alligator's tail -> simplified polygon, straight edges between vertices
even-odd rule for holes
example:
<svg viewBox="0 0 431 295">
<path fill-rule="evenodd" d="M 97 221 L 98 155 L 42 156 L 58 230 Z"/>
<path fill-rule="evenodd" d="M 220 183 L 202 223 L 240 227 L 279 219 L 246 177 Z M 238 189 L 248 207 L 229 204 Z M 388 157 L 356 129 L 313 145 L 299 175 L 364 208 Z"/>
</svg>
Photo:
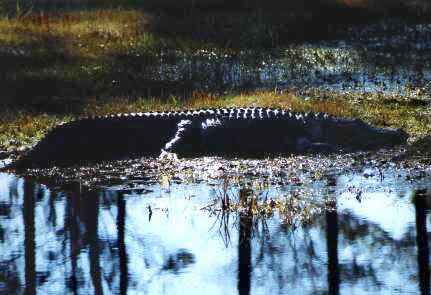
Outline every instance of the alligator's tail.
<svg viewBox="0 0 431 295">
<path fill-rule="evenodd" d="M 0 172 L 6 172 L 6 173 L 10 172 L 14 172 L 27 169 L 33 167 L 33 164 L 30 158 L 26 156 L 24 156 L 22 157 L 17 159 L 12 161 L 12 162 L 7 164 L 2 167 L 0 167 Z"/>
</svg>

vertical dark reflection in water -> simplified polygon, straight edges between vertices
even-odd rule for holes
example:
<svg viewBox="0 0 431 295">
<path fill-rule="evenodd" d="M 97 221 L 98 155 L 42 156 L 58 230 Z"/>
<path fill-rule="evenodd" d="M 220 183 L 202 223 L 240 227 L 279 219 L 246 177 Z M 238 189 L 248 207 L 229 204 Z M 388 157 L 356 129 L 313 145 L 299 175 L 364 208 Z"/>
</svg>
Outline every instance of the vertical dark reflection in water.
<svg viewBox="0 0 431 295">
<path fill-rule="evenodd" d="M 120 274 L 120 294 L 127 294 L 128 284 L 128 259 L 126 250 L 125 237 L 125 229 L 126 207 L 126 203 L 123 194 L 120 193 L 118 196 L 117 205 L 118 209 L 117 220 L 117 227 L 118 237 L 117 235 L 118 243 L 119 254 Z"/>
<path fill-rule="evenodd" d="M 339 289 L 340 281 L 339 274 L 338 251 L 338 220 L 337 207 L 336 202 L 330 203 L 332 210 L 326 210 L 325 216 L 326 220 L 326 239 L 328 258 L 328 294 L 339 294 Z"/>
<path fill-rule="evenodd" d="M 238 257 L 238 290 L 239 294 L 243 295 L 250 294 L 251 276 L 251 239 L 252 221 L 252 217 L 247 214 L 240 214 L 239 227 Z"/>
<path fill-rule="evenodd" d="M 87 233 L 86 237 L 89 244 L 89 252 L 90 266 L 91 276 L 93 284 L 94 290 L 94 294 L 103 294 L 102 284 L 101 280 L 100 257 L 99 238 L 98 234 L 99 208 L 99 192 L 89 192 L 86 194 L 85 219 L 86 223 Z"/>
<path fill-rule="evenodd" d="M 25 294 L 28 295 L 32 294 L 36 294 L 36 290 L 35 255 L 35 185 L 32 181 L 26 180 L 24 182 L 23 209 L 23 215 L 25 231 L 25 274 Z"/>
<path fill-rule="evenodd" d="M 67 211 L 66 220 L 66 227 L 69 231 L 70 252 L 71 268 L 71 272 L 69 280 L 69 287 L 72 294 L 78 294 L 78 280 L 77 276 L 78 266 L 77 259 L 78 261 L 78 255 L 80 251 L 79 246 L 79 217 L 80 197 L 81 197 L 79 193 L 72 193 L 66 200 Z"/>
<path fill-rule="evenodd" d="M 428 237 L 426 223 L 427 208 L 426 199 L 424 196 L 419 196 L 417 193 L 414 197 L 414 203 L 416 215 L 416 238 L 418 250 L 418 255 L 417 255 L 419 270 L 419 287 L 422 294 L 430 294 L 430 280 L 429 257 L 429 252 Z"/>
</svg>

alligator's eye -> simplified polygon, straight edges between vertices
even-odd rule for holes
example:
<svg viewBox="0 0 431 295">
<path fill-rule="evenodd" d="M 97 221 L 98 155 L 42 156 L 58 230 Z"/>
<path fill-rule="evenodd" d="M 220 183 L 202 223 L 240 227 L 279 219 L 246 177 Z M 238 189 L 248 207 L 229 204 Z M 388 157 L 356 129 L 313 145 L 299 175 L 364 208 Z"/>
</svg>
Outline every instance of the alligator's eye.
<svg viewBox="0 0 431 295">
<path fill-rule="evenodd" d="M 359 124 L 362 125 L 364 123 L 361 119 L 355 118 L 351 121 L 354 122 L 355 124 Z"/>
</svg>

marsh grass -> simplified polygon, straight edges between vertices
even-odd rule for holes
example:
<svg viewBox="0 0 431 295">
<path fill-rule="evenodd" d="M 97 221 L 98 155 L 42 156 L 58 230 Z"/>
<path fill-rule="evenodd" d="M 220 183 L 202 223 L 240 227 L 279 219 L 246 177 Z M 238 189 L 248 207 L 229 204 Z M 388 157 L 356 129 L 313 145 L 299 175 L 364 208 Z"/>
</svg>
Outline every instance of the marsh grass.
<svg viewBox="0 0 431 295">
<path fill-rule="evenodd" d="M 216 195 L 216 199 L 213 202 L 202 208 L 218 216 L 221 223 L 220 229 L 226 229 L 229 227 L 224 222 L 229 220 L 229 214 L 234 213 L 238 213 L 243 217 L 251 218 L 255 221 L 259 220 L 263 221 L 274 216 L 279 216 L 285 225 L 296 226 L 305 224 L 311 220 L 315 215 L 320 213 L 325 210 L 333 210 L 334 206 L 330 197 L 324 198 L 316 198 L 309 193 L 299 192 L 282 193 L 278 195 L 269 195 L 268 186 L 263 179 L 256 180 L 251 184 L 238 184 L 232 183 L 231 179 L 226 178 L 222 181 L 220 189 Z M 221 231 L 226 233 L 226 230 Z"/>
<path fill-rule="evenodd" d="M 0 81 L 1 105 L 18 106 L 27 111 L 43 110 L 47 112 L 66 113 L 87 104 L 87 100 L 94 97 L 159 97 L 173 95 L 187 97 L 194 90 L 192 77 L 173 81 L 158 80 L 149 77 L 146 68 L 157 64 L 162 54 L 174 50 L 191 55 L 199 51 L 206 50 L 220 55 L 236 53 L 244 49 L 275 48 L 302 38 L 315 38 L 305 32 L 303 28 L 308 28 L 312 34 L 320 34 L 324 39 L 330 33 L 336 35 L 326 24 L 319 25 L 320 20 L 297 7 L 292 10 L 239 11 L 215 10 L 194 10 L 193 15 L 173 13 L 148 11 L 140 9 L 109 8 L 72 11 L 36 11 L 17 17 L 0 17 L 0 63 L 2 67 Z"/>
<path fill-rule="evenodd" d="M 44 136 L 47 131 L 62 122 L 72 120 L 69 116 L 60 117 L 52 115 L 40 114 L 33 114 L 17 111 L 2 112 L 0 122 L 0 149 L 12 153 L 23 151 L 33 145 Z"/>
</svg>

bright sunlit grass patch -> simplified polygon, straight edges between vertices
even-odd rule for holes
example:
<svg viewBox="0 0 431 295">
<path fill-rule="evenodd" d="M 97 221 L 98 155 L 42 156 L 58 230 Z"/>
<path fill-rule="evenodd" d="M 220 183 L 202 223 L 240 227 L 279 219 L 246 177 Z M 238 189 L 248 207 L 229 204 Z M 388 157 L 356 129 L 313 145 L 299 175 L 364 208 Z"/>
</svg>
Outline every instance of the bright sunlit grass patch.
<svg viewBox="0 0 431 295">
<path fill-rule="evenodd" d="M 86 57 L 102 57 L 132 49 L 137 46 L 144 46 L 150 49 L 157 44 L 148 31 L 147 33 L 151 17 L 136 10 L 106 10 L 72 12 L 61 14 L 39 14 L 31 15 L 20 18 L 0 18 L 0 39 L 4 46 L 22 46 L 22 50 L 31 49 L 31 45 L 44 48 L 49 51 L 50 47 L 50 41 L 55 43 L 53 48 L 66 50 L 68 55 Z M 144 40 L 144 42 L 137 42 L 137 40 Z"/>
<path fill-rule="evenodd" d="M 55 126 L 63 122 L 69 121 L 73 118 L 69 116 L 58 116 L 43 114 L 37 115 L 18 111 L 14 112 L 2 113 L 0 121 L 0 148 L 7 151 L 12 152 L 27 148 L 33 145 L 44 136 L 46 132 Z"/>
</svg>

